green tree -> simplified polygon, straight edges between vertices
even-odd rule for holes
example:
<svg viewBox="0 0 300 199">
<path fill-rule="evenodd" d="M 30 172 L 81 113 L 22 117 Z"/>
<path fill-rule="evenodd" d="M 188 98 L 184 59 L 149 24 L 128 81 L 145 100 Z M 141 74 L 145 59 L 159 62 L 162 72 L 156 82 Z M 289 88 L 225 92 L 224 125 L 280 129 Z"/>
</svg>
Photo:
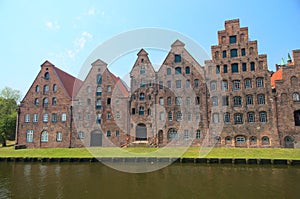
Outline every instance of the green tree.
<svg viewBox="0 0 300 199">
<path fill-rule="evenodd" d="M 4 89 L 0 91 L 0 143 L 1 141 L 3 147 L 7 146 L 6 145 L 6 140 L 13 140 L 15 137 L 16 124 L 17 112 L 17 103 L 20 99 L 20 92 L 7 87 L 4 88 Z"/>
</svg>

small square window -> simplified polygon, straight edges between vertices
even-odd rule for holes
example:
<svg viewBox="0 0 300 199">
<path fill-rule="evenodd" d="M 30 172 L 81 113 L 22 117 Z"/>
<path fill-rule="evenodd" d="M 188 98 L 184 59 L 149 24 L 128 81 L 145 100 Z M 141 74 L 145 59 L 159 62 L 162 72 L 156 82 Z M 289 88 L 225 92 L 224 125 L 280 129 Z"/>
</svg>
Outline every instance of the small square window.
<svg viewBox="0 0 300 199">
<path fill-rule="evenodd" d="M 174 59 L 175 63 L 181 62 L 181 55 L 177 54 L 175 54 L 175 58 Z"/>
<path fill-rule="evenodd" d="M 229 37 L 230 43 L 231 44 L 236 43 L 236 36 L 231 36 Z"/>
</svg>

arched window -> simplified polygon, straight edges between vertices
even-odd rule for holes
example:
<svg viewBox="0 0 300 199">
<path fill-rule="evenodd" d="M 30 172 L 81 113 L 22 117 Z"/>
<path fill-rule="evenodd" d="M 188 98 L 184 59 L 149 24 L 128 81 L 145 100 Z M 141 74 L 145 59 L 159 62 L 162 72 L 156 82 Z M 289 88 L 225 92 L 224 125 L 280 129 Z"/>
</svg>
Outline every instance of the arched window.
<svg viewBox="0 0 300 199">
<path fill-rule="evenodd" d="M 269 137 L 265 136 L 263 136 L 262 139 L 262 145 L 270 145 L 270 142 Z"/>
<path fill-rule="evenodd" d="M 245 82 L 245 87 L 246 89 L 251 88 L 252 88 L 252 83 L 251 79 L 245 79 L 244 84 Z"/>
<path fill-rule="evenodd" d="M 182 121 L 183 115 L 182 117 L 182 112 L 180 111 L 179 110 L 176 114 L 176 120 L 178 121 Z"/>
<path fill-rule="evenodd" d="M 234 114 L 234 124 L 243 124 L 243 114 L 239 113 L 235 113 L 237 114 Z"/>
<path fill-rule="evenodd" d="M 55 83 L 53 86 L 53 92 L 57 92 L 57 85 Z"/>
<path fill-rule="evenodd" d="M 44 74 L 44 78 L 47 80 L 49 80 L 50 76 L 49 72 L 47 72 Z"/>
<path fill-rule="evenodd" d="M 237 57 L 238 56 L 237 51 L 237 49 L 231 49 L 230 52 L 230 56 L 233 57 Z"/>
<path fill-rule="evenodd" d="M 251 138 L 250 136 L 250 145 L 256 145 L 257 143 L 257 137 L 256 136 L 252 136 Z"/>
<path fill-rule="evenodd" d="M 171 68 L 167 68 L 167 75 L 171 75 Z"/>
<path fill-rule="evenodd" d="M 247 95 L 246 98 L 246 105 L 252 105 L 253 103 L 253 96 L 251 95 Z"/>
<path fill-rule="evenodd" d="M 263 78 L 257 78 L 256 81 L 256 86 L 257 88 L 264 87 L 264 85 Z"/>
<path fill-rule="evenodd" d="M 38 93 L 40 90 L 40 88 L 38 84 L 35 88 L 35 91 Z"/>
<path fill-rule="evenodd" d="M 265 111 L 261 111 L 260 113 L 259 111 L 259 118 L 260 122 L 265 122 L 263 123 L 267 122 L 267 113 Z"/>
<path fill-rule="evenodd" d="M 216 136 L 215 139 L 215 143 L 217 144 L 221 144 L 221 137 L 220 136 Z"/>
<path fill-rule="evenodd" d="M 164 105 L 164 98 L 162 97 L 159 98 L 159 103 L 160 105 Z"/>
<path fill-rule="evenodd" d="M 225 49 L 222 53 L 222 58 L 226 58 L 227 56 L 227 51 Z"/>
<path fill-rule="evenodd" d="M 49 86 L 48 85 L 44 85 L 43 92 L 46 93 L 49 91 Z"/>
<path fill-rule="evenodd" d="M 176 129 L 172 128 L 170 130 L 169 128 L 168 135 L 168 140 L 171 141 L 177 139 L 178 139 L 178 134 Z"/>
<path fill-rule="evenodd" d="M 240 80 L 233 80 L 232 85 L 232 90 L 240 90 Z"/>
<path fill-rule="evenodd" d="M 292 76 L 291 79 L 291 86 L 297 86 L 298 84 L 298 78 L 296 76 Z"/>
<path fill-rule="evenodd" d="M 56 105 L 57 104 L 57 100 L 56 97 L 53 97 L 52 100 L 52 105 Z"/>
<path fill-rule="evenodd" d="M 43 101 L 43 106 L 48 106 L 48 101 L 49 103 L 48 98 L 44 98 Z"/>
<path fill-rule="evenodd" d="M 249 123 L 251 123 L 255 122 L 255 113 L 253 112 L 248 112 L 247 115 L 248 119 L 247 117 Z"/>
<path fill-rule="evenodd" d="M 43 131 L 41 135 L 41 142 L 48 142 L 48 132 L 47 131 Z"/>
<path fill-rule="evenodd" d="M 299 93 L 295 92 L 294 92 L 292 96 L 294 102 L 299 102 L 300 100 L 300 98 Z"/>
<path fill-rule="evenodd" d="M 35 105 L 39 105 L 39 99 L 37 98 L 35 98 L 34 103 Z"/>
<path fill-rule="evenodd" d="M 140 93 L 139 100 L 144 101 L 145 99 L 145 94 L 144 93 Z"/>
<path fill-rule="evenodd" d="M 188 65 L 185 69 L 185 74 L 190 74 L 190 67 Z"/>
<path fill-rule="evenodd" d="M 176 67 L 175 70 L 175 74 L 181 74 L 182 72 L 181 71 L 181 67 Z"/>
<path fill-rule="evenodd" d="M 232 144 L 232 138 L 230 136 L 226 136 L 228 137 L 225 137 L 225 144 Z"/>
<path fill-rule="evenodd" d="M 139 108 L 139 115 L 144 115 L 144 108 L 145 107 L 141 106 Z"/>
</svg>

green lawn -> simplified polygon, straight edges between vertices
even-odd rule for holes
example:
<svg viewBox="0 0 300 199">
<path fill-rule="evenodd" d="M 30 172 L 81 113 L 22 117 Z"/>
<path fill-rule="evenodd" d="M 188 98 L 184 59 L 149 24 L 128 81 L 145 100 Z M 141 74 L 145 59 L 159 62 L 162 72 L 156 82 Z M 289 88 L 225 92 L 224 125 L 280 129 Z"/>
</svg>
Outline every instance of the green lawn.
<svg viewBox="0 0 300 199">
<path fill-rule="evenodd" d="M 71 148 L 73 149 L 65 148 L 56 148 L 28 149 L 14 150 L 13 146 L 8 147 L 0 147 L 0 157 L 34 157 L 57 158 L 61 157 L 72 158 L 70 157 L 79 158 L 104 157 L 178 157 L 195 158 L 199 157 L 212 158 L 252 158 L 273 159 L 277 159 L 300 160 L 300 149 L 282 149 L 274 148 L 276 149 L 266 148 L 214 148 L 210 149 L 210 148 L 201 149 L 201 152 L 199 147 L 191 147 L 186 150 L 183 155 L 184 148 L 126 148 L 123 149 L 119 148 Z"/>
</svg>

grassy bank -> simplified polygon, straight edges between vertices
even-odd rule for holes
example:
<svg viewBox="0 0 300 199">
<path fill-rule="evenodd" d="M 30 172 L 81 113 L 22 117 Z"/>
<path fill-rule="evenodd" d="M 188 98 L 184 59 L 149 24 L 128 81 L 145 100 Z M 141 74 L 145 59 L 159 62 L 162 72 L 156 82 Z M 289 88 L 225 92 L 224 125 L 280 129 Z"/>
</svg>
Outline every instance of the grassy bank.
<svg viewBox="0 0 300 199">
<path fill-rule="evenodd" d="M 243 148 L 225 148 L 201 149 L 198 147 L 191 147 L 186 150 L 183 155 L 184 148 L 129 148 L 122 149 L 118 148 L 71 148 L 73 149 L 65 148 L 54 148 L 30 149 L 14 150 L 13 146 L 8 147 L 0 147 L 0 157 L 34 157 L 57 158 L 80 158 L 103 157 L 175 157 L 196 158 L 200 157 L 211 158 L 250 158 L 275 159 L 300 160 L 300 149 L 282 149 L 274 148 L 276 149 L 264 148 L 249 148 L 251 149 Z"/>
</svg>

